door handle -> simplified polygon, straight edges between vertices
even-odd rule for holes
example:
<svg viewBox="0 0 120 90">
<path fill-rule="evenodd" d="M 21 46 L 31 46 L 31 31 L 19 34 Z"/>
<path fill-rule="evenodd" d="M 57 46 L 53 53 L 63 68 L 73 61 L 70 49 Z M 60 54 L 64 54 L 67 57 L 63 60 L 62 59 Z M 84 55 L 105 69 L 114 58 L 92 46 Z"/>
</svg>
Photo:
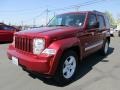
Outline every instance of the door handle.
<svg viewBox="0 0 120 90">
<path fill-rule="evenodd" d="M 95 34 L 95 32 L 91 32 L 91 35 L 94 36 Z"/>
</svg>

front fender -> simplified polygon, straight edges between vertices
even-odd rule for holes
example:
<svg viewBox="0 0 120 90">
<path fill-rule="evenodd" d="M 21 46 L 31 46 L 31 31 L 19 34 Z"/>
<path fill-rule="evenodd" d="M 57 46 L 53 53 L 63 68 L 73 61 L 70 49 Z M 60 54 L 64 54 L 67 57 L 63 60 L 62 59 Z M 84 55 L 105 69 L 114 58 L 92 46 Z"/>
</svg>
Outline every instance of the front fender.
<svg viewBox="0 0 120 90">
<path fill-rule="evenodd" d="M 49 73 L 54 74 L 56 70 L 60 59 L 64 51 L 65 50 L 71 47 L 78 46 L 80 47 L 80 40 L 78 38 L 74 37 L 73 38 L 69 38 L 56 41 L 55 41 L 51 44 L 50 44 L 48 48 L 51 48 L 56 50 L 56 53 L 53 60 L 51 64 L 53 64 L 50 66 L 52 66 L 49 72 Z"/>
<path fill-rule="evenodd" d="M 57 50 L 60 49 L 62 51 L 63 51 L 68 48 L 75 46 L 80 46 L 80 40 L 78 38 L 74 37 L 73 38 L 69 38 L 56 41 L 55 41 L 51 44 L 50 44 L 48 48 L 53 48 Z"/>
</svg>

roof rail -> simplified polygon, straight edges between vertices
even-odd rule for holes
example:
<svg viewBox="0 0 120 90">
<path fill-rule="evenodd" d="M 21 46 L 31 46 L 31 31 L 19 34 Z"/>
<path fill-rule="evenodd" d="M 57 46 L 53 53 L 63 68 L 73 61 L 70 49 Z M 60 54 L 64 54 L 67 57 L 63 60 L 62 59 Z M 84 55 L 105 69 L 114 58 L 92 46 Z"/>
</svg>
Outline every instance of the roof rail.
<svg viewBox="0 0 120 90">
<path fill-rule="evenodd" d="M 105 14 L 102 12 L 98 12 L 100 11 L 93 10 L 93 12 L 95 12 L 97 14 Z"/>
<path fill-rule="evenodd" d="M 93 12 L 95 12 L 102 13 L 98 11 L 96 11 L 98 10 L 93 10 Z"/>
</svg>

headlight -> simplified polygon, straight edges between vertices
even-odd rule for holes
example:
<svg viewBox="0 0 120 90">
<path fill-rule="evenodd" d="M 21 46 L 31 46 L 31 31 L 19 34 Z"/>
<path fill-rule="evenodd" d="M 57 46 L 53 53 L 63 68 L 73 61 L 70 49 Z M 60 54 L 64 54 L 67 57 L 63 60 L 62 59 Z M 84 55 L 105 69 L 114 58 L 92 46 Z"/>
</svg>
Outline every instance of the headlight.
<svg viewBox="0 0 120 90">
<path fill-rule="evenodd" d="M 33 42 L 33 53 L 35 54 L 39 54 L 44 50 L 45 46 L 45 40 L 43 39 L 34 39 Z"/>
</svg>

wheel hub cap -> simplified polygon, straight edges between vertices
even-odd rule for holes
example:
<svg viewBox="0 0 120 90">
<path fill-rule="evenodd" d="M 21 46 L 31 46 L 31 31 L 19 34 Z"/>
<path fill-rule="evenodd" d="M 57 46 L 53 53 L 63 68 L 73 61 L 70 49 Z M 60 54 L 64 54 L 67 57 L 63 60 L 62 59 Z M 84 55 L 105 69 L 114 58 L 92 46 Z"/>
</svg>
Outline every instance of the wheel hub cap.
<svg viewBox="0 0 120 90">
<path fill-rule="evenodd" d="M 76 62 L 75 57 L 71 56 L 69 56 L 65 61 L 63 67 L 63 74 L 64 78 L 68 79 L 72 77 L 75 71 L 76 67 Z"/>
<path fill-rule="evenodd" d="M 105 51 L 104 49 L 105 55 L 107 53 L 109 45 L 108 47 L 108 43 L 106 43 L 105 46 Z"/>
</svg>

